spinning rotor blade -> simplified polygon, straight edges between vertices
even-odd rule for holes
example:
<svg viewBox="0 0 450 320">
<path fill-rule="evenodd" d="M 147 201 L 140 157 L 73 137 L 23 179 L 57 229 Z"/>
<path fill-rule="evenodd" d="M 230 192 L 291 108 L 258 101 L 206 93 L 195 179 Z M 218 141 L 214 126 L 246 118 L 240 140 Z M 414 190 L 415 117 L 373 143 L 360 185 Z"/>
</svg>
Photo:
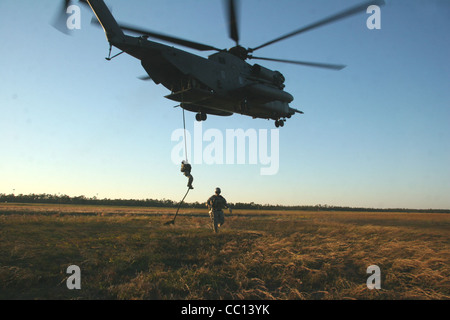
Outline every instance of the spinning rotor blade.
<svg viewBox="0 0 450 320">
<path fill-rule="evenodd" d="M 70 0 L 63 0 L 65 1 L 61 1 L 61 5 L 56 15 L 52 24 L 54 28 L 55 28 L 61 32 L 68 34 L 69 34 L 69 30 L 67 27 L 67 14 L 66 16 L 67 9 L 70 4 Z"/>
<path fill-rule="evenodd" d="M 119 22 L 119 27 L 123 30 L 143 35 L 152 38 L 158 39 L 183 46 L 201 51 L 209 51 L 213 50 L 217 51 L 221 51 L 221 50 L 212 46 L 207 45 L 196 42 L 191 41 L 184 39 L 178 38 L 171 36 L 148 30 L 142 29 L 132 26 L 120 23 Z M 91 23 L 98 26 L 101 26 L 99 22 L 94 18 Z"/>
<path fill-rule="evenodd" d="M 141 34 L 145 36 L 162 40 L 194 49 L 201 51 L 209 51 L 213 50 L 217 51 L 221 51 L 221 50 L 212 46 L 199 43 L 184 39 L 178 38 L 147 30 L 145 30 L 121 24 L 119 24 L 122 30 L 136 33 Z"/>
<path fill-rule="evenodd" d="M 351 8 L 326 18 L 302 28 L 280 37 L 265 43 L 248 51 L 252 52 L 272 44 L 291 37 L 302 33 L 319 27 L 348 17 L 356 14 L 361 12 L 365 12 L 370 5 L 376 5 L 381 6 L 385 4 L 385 0 L 372 0 L 360 5 Z"/>
<path fill-rule="evenodd" d="M 71 0 L 63 0 L 62 2 L 61 0 L 61 5 L 57 12 L 57 13 L 52 24 L 57 30 L 66 34 L 70 34 L 71 29 L 70 31 L 67 25 L 67 17 L 68 19 L 67 12 L 69 5 L 70 7 Z M 81 0 L 77 1 L 79 2 L 87 6 L 88 6 L 88 4 L 86 0 Z"/>
<path fill-rule="evenodd" d="M 347 66 L 344 65 L 331 64 L 323 63 L 307 62 L 301 61 L 289 60 L 281 59 L 277 59 L 261 57 L 257 57 L 249 56 L 250 59 L 264 60 L 269 61 L 279 62 L 286 63 L 301 65 L 306 66 L 321 68 L 336 70 L 341 70 Z"/>
<path fill-rule="evenodd" d="M 234 0 L 228 0 L 227 3 L 227 14 L 229 29 L 229 37 L 235 41 L 237 46 L 239 45 L 239 32 L 237 20 L 236 7 L 236 1 Z"/>
</svg>

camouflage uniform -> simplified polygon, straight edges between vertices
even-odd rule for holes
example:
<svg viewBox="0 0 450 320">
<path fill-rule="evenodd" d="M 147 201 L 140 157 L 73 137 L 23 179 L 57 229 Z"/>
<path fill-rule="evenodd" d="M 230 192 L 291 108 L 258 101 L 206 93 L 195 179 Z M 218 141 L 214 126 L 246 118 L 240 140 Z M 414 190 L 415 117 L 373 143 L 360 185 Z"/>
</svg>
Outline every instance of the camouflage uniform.
<svg viewBox="0 0 450 320">
<path fill-rule="evenodd" d="M 193 177 L 190 172 L 191 172 L 191 168 L 192 169 L 190 164 L 184 161 L 182 161 L 181 168 L 181 173 L 182 171 L 187 178 L 188 176 L 188 184 L 187 186 L 191 189 L 193 189 L 192 183 L 193 181 Z"/>
<path fill-rule="evenodd" d="M 210 209 L 209 213 L 212 220 L 213 220 L 213 224 L 214 230 L 217 234 L 218 228 L 224 224 L 224 214 L 223 210 L 224 208 L 228 208 L 231 213 L 231 210 L 228 206 L 226 199 L 220 195 L 220 190 L 219 188 L 219 192 L 212 196 L 207 200 L 207 205 Z"/>
</svg>

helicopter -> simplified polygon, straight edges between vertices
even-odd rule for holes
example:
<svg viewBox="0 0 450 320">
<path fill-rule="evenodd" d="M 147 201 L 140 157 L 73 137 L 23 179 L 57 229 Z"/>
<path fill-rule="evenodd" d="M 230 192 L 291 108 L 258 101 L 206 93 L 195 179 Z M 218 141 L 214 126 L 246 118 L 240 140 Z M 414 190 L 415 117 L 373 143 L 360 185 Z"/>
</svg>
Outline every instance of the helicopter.
<svg viewBox="0 0 450 320">
<path fill-rule="evenodd" d="M 365 11 L 371 5 L 384 5 L 384 0 L 374 0 L 355 6 L 252 48 L 241 47 L 239 35 L 237 1 L 229 0 L 225 1 L 229 36 L 235 42 L 235 46 L 225 49 L 156 32 L 117 22 L 103 0 L 79 0 L 79 2 L 89 6 L 95 14 L 97 23 L 103 27 L 109 46 L 109 55 L 106 59 L 111 60 L 122 53 L 126 53 L 141 61 L 142 66 L 148 75 L 140 79 L 151 80 L 156 84 L 161 84 L 171 92 L 164 97 L 178 103 L 182 109 L 196 113 L 196 121 L 205 121 L 208 115 L 230 116 L 236 113 L 256 118 L 274 120 L 277 128 L 284 126 L 285 122 L 295 114 L 304 114 L 300 110 L 288 106 L 295 98 L 285 90 L 285 76 L 278 71 L 271 70 L 259 64 L 249 64 L 246 60 L 257 60 L 268 61 L 335 70 L 342 70 L 346 65 L 300 61 L 253 56 L 253 52 L 286 39 Z M 206 58 L 148 39 L 156 39 L 203 52 L 216 51 Z M 64 23 L 70 0 L 64 0 L 57 23 Z M 112 47 L 118 48 L 121 52 L 111 57 Z M 139 36 L 127 36 L 124 32 L 137 34 Z M 61 30 L 64 26 L 54 25 Z"/>
</svg>

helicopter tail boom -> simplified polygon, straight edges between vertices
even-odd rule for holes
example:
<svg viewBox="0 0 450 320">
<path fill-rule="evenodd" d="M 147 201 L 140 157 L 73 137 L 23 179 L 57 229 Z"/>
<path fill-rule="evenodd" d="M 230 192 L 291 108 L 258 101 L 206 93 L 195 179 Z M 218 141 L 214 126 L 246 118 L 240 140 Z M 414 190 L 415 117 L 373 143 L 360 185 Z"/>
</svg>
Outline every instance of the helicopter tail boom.
<svg viewBox="0 0 450 320">
<path fill-rule="evenodd" d="M 123 39 L 125 36 L 122 30 L 106 5 L 103 0 L 87 0 L 87 2 L 96 16 L 98 20 L 102 26 L 105 32 L 108 41 L 111 43 L 120 39 Z"/>
</svg>

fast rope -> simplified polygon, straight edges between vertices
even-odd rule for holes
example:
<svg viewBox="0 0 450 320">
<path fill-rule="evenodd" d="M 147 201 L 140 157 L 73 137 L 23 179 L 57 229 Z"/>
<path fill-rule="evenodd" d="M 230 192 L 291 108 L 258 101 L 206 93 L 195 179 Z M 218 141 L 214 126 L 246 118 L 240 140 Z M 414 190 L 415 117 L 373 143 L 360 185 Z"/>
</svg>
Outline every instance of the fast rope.
<svg viewBox="0 0 450 320">
<path fill-rule="evenodd" d="M 184 149 L 185 153 L 186 162 L 188 162 L 187 144 L 186 135 L 186 131 L 185 116 L 185 112 L 184 108 L 182 108 L 183 118 L 184 135 L 185 151 Z"/>
<path fill-rule="evenodd" d="M 188 162 L 187 142 L 186 137 L 186 132 L 185 113 L 184 108 L 182 108 L 183 102 L 182 102 L 180 106 L 181 106 L 183 114 L 183 122 L 184 134 L 185 150 L 185 154 L 186 162 Z M 179 204 L 177 208 L 177 210 L 173 220 L 166 222 L 165 225 L 175 224 L 175 220 L 177 216 L 182 203 L 183 203 L 190 190 L 189 186 L 187 190 L 187 191 L 182 199 Z M 184 100 L 182 97 L 182 101 Z"/>
<path fill-rule="evenodd" d="M 175 220 L 177 216 L 182 203 L 183 203 L 183 202 L 190 190 L 189 187 L 188 189 L 182 200 L 180 202 L 177 208 L 176 214 L 175 215 L 173 219 L 173 220 L 166 222 L 165 225 L 175 224 Z"/>
</svg>

